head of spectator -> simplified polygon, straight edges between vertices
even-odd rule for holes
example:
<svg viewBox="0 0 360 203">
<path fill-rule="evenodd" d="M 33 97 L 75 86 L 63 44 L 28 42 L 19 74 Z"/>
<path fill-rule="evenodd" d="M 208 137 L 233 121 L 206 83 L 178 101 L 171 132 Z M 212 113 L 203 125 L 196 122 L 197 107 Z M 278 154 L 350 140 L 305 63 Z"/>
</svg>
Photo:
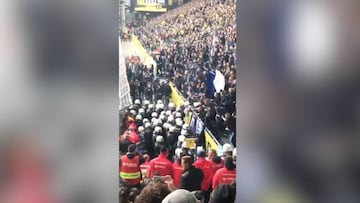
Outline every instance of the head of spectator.
<svg viewBox="0 0 360 203">
<path fill-rule="evenodd" d="M 138 188 L 133 187 L 131 188 L 130 188 L 128 197 L 128 201 L 133 202 L 134 202 L 136 197 L 140 194 L 140 192 Z"/>
<path fill-rule="evenodd" d="M 128 153 L 133 154 L 135 154 L 136 150 L 136 145 L 134 144 L 130 144 L 128 147 Z"/>
<path fill-rule="evenodd" d="M 232 156 L 233 148 L 233 146 L 231 144 L 227 143 L 226 142 L 223 146 L 223 156 Z"/>
<path fill-rule="evenodd" d="M 199 157 L 205 158 L 206 156 L 206 152 L 204 150 L 200 150 L 197 154 L 198 158 Z"/>
<path fill-rule="evenodd" d="M 159 181 L 153 181 L 147 184 L 143 189 L 140 194 L 136 197 L 135 202 L 136 203 L 161 203 L 164 198 L 170 193 L 170 189 L 169 191 L 167 184 L 164 183 Z"/>
<path fill-rule="evenodd" d="M 182 157 L 181 165 L 184 167 L 184 171 L 185 170 L 191 167 L 192 165 L 192 157 L 190 156 L 186 156 Z"/>
<path fill-rule="evenodd" d="M 180 155 L 177 155 L 176 162 L 179 164 L 177 165 L 181 165 L 182 158 L 187 155 L 186 154 L 186 153 L 182 151 L 178 154 Z"/>
<path fill-rule="evenodd" d="M 146 153 L 143 157 L 145 162 L 149 162 L 150 160 L 150 156 L 147 154 Z"/>
<path fill-rule="evenodd" d="M 215 149 L 210 149 L 208 153 L 208 159 L 211 160 L 218 155 L 217 154 L 217 153 Z"/>
<path fill-rule="evenodd" d="M 160 150 L 160 154 L 166 157 L 168 156 L 169 152 L 167 147 L 165 146 L 161 146 Z"/>
<path fill-rule="evenodd" d="M 224 161 L 224 165 L 226 169 L 231 170 L 235 169 L 236 168 L 236 164 L 235 166 L 234 161 L 232 157 L 231 156 L 227 156 Z"/>
<path fill-rule="evenodd" d="M 129 194 L 129 190 L 128 186 L 124 181 L 120 179 L 119 192 L 119 203 L 127 203 L 130 201 L 128 200 Z"/>
<path fill-rule="evenodd" d="M 210 203 L 224 203 L 222 202 L 230 203 L 234 203 L 235 199 L 236 190 L 235 187 L 233 187 L 227 184 L 219 184 L 211 194 L 210 199 Z"/>
<path fill-rule="evenodd" d="M 186 190 L 182 189 L 178 189 L 166 196 L 162 203 L 198 203 L 198 201 L 193 193 L 190 192 Z"/>
</svg>

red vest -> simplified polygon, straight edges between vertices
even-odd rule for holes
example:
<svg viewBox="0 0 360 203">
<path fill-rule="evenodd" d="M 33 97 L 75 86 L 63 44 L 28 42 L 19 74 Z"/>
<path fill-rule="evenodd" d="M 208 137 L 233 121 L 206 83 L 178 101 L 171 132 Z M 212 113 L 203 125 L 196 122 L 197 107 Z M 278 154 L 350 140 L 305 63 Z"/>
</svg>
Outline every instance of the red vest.
<svg viewBox="0 0 360 203">
<path fill-rule="evenodd" d="M 229 170 L 224 167 L 224 168 L 218 170 L 215 175 L 214 175 L 212 188 L 215 189 L 217 185 L 222 184 L 226 184 L 231 185 L 236 179 L 236 169 L 230 170 Z"/>
<path fill-rule="evenodd" d="M 174 173 L 173 181 L 175 186 L 178 187 L 179 187 L 180 183 L 181 175 L 183 171 L 184 170 L 182 166 L 180 165 L 175 161 L 172 166 L 173 168 L 173 175 Z"/>
<path fill-rule="evenodd" d="M 121 179 L 126 180 L 129 185 L 133 185 L 140 184 L 141 178 L 140 170 L 139 165 L 139 158 L 140 157 L 136 156 L 132 159 L 130 159 L 126 156 L 128 155 L 125 155 L 121 157 L 121 161 L 120 172 L 119 174 Z"/>
</svg>

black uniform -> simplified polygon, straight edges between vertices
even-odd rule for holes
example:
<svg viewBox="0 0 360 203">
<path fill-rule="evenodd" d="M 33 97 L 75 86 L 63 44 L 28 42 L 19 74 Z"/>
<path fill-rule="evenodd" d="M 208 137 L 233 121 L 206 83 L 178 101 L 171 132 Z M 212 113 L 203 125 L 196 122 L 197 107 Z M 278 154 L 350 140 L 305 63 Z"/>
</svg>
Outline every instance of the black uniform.
<svg viewBox="0 0 360 203">
<path fill-rule="evenodd" d="M 201 170 L 201 169 L 196 168 L 193 166 L 189 166 L 191 167 L 185 170 L 184 170 L 181 176 L 180 183 L 180 189 L 184 189 L 190 191 L 201 190 L 201 183 L 204 177 L 203 173 Z"/>
</svg>

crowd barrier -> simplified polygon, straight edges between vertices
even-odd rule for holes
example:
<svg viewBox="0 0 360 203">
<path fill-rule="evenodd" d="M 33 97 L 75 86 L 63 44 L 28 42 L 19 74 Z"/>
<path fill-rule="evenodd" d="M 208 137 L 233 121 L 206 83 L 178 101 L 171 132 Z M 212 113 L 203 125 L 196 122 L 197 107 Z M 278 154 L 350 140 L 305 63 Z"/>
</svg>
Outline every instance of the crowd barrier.
<svg viewBox="0 0 360 203">
<path fill-rule="evenodd" d="M 205 150 L 208 151 L 209 149 L 213 149 L 217 151 L 218 155 L 222 153 L 222 146 L 218 140 L 216 139 L 208 128 L 204 128 L 204 123 L 192 109 L 186 116 L 185 114 L 184 122 L 185 124 L 189 124 L 190 128 L 191 131 L 196 134 L 201 134 L 202 131 L 204 131 L 205 143 Z M 169 83 L 170 89 L 171 89 L 170 102 L 174 103 L 176 107 L 179 107 L 185 103 L 185 99 L 183 98 L 181 94 L 175 86 L 171 83 Z"/>
<path fill-rule="evenodd" d="M 132 103 L 129 84 L 127 78 L 126 70 L 125 59 L 123 55 L 123 52 L 121 44 L 121 40 L 119 37 L 119 110 L 121 110 L 131 105 Z"/>
</svg>

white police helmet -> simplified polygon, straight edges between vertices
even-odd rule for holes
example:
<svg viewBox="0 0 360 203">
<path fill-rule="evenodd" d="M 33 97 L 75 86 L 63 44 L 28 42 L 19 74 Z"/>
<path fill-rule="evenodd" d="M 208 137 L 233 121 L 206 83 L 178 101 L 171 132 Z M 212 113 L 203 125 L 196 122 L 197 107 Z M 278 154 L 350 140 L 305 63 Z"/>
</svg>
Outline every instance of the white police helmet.
<svg viewBox="0 0 360 203">
<path fill-rule="evenodd" d="M 140 105 L 141 103 L 139 99 L 136 99 L 134 102 L 135 104 Z"/>
<path fill-rule="evenodd" d="M 222 148 L 222 151 L 225 152 L 232 152 L 233 150 L 233 146 L 231 144 L 227 143 L 225 143 Z"/>
<path fill-rule="evenodd" d="M 170 126 L 169 128 L 169 132 L 176 132 L 176 127 L 174 126 Z"/>
<path fill-rule="evenodd" d="M 185 136 L 189 135 L 188 131 L 186 130 L 181 130 L 181 133 L 180 134 Z"/>
<path fill-rule="evenodd" d="M 139 113 L 145 113 L 145 110 L 142 108 L 140 108 L 139 111 Z"/>
<path fill-rule="evenodd" d="M 162 132 L 162 128 L 160 126 L 156 126 L 154 130 L 156 134 L 157 133 L 161 133 Z"/>
<path fill-rule="evenodd" d="M 178 127 L 182 127 L 183 123 L 183 121 L 178 120 L 177 122 L 176 120 L 176 124 Z"/>
<path fill-rule="evenodd" d="M 178 118 L 182 118 L 182 113 L 180 112 L 176 112 L 175 117 Z"/>
<path fill-rule="evenodd" d="M 184 124 L 182 128 L 182 129 L 187 130 L 189 129 L 189 124 Z"/>
<path fill-rule="evenodd" d="M 159 135 L 157 136 L 156 137 L 156 142 L 159 142 L 157 143 L 162 142 L 164 141 L 164 140 L 163 136 Z"/>
<path fill-rule="evenodd" d="M 160 119 L 163 121 L 165 120 L 166 116 L 164 115 L 160 115 L 159 118 Z"/>
<path fill-rule="evenodd" d="M 161 119 L 157 119 L 154 123 L 155 126 L 161 126 L 162 124 L 162 120 Z"/>
<path fill-rule="evenodd" d="M 144 126 L 145 126 L 145 128 L 151 127 L 151 123 L 150 122 L 146 122 Z"/>
<path fill-rule="evenodd" d="M 142 120 L 142 115 L 138 114 L 136 117 L 136 120 Z"/>
<path fill-rule="evenodd" d="M 146 122 L 150 122 L 148 118 L 144 118 L 143 120 L 143 124 L 148 123 Z"/>
<path fill-rule="evenodd" d="M 180 142 L 184 142 L 186 137 L 183 135 L 179 135 L 178 138 L 179 143 Z"/>
<path fill-rule="evenodd" d="M 138 130 L 140 133 L 144 131 L 144 127 L 143 126 L 140 126 L 139 125 Z"/>
<path fill-rule="evenodd" d="M 154 111 L 151 115 L 152 118 L 157 118 L 158 116 L 159 115 L 155 112 Z"/>
</svg>

